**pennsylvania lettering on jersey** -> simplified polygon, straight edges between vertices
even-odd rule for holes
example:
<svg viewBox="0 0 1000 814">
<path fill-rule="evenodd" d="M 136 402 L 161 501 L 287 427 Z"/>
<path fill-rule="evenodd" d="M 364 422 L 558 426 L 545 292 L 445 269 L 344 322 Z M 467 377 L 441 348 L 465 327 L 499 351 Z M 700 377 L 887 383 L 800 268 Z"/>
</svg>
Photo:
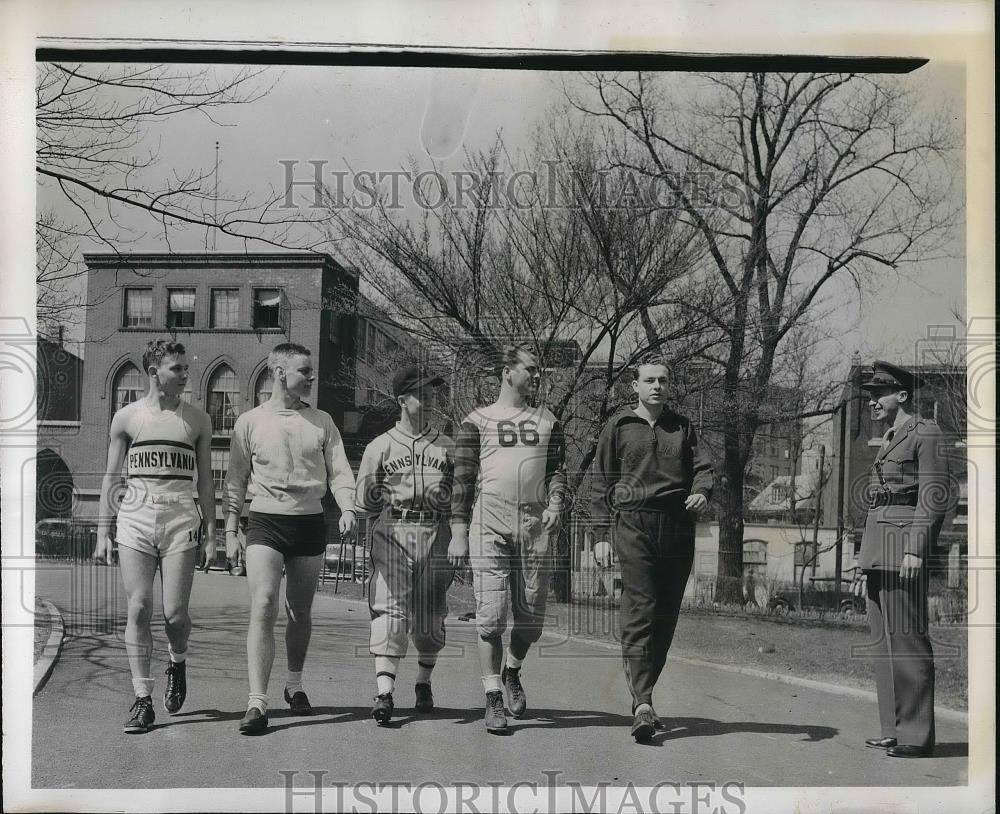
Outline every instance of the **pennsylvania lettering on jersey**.
<svg viewBox="0 0 1000 814">
<path fill-rule="evenodd" d="M 434 512 L 443 515 L 449 514 L 454 470 L 454 444 L 450 438 L 436 430 L 428 428 L 418 436 L 412 436 L 397 426 L 376 438 L 366 447 L 358 473 L 355 503 L 369 512 L 377 512 L 388 506 L 403 509 Z"/>
<path fill-rule="evenodd" d="M 154 479 L 192 480 L 196 469 L 196 460 L 193 448 L 188 445 L 175 442 L 152 440 L 145 440 L 131 445 L 127 459 L 129 476 Z"/>
<path fill-rule="evenodd" d="M 555 417 L 547 408 L 509 407 L 494 404 L 473 411 L 462 424 L 456 443 L 455 486 L 452 501 L 452 514 L 456 519 L 468 521 L 477 495 L 482 500 L 496 501 L 505 505 L 525 504 L 557 510 L 562 502 L 566 483 L 564 464 L 565 453 L 563 431 Z"/>
</svg>

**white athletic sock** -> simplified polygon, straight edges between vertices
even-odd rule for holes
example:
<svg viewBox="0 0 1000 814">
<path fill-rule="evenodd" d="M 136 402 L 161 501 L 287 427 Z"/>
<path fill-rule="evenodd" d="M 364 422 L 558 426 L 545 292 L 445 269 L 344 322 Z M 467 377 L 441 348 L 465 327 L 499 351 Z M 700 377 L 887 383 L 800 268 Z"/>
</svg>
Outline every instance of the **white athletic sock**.
<svg viewBox="0 0 1000 814">
<path fill-rule="evenodd" d="M 506 652 L 506 667 L 513 669 L 520 669 L 523 663 L 523 659 L 517 659 L 512 653 L 508 645 Z"/>
<path fill-rule="evenodd" d="M 635 713 L 637 714 L 644 709 L 648 710 L 651 713 L 655 716 L 655 713 L 651 705 L 646 703 L 641 703 L 636 706 Z"/>
<path fill-rule="evenodd" d="M 436 664 L 436 655 L 434 656 L 421 656 L 418 660 L 418 669 L 415 683 L 423 683 L 430 684 L 432 672 Z"/>
<path fill-rule="evenodd" d="M 261 713 L 266 715 L 268 707 L 268 694 L 259 694 L 249 693 L 248 708 L 255 707 L 261 711 Z"/>
<path fill-rule="evenodd" d="M 294 672 L 288 669 L 285 687 L 289 694 L 292 695 L 296 692 L 302 691 L 302 679 L 303 671 Z"/>
<path fill-rule="evenodd" d="M 501 678 L 499 674 L 493 674 L 495 675 L 483 676 L 482 680 L 485 692 L 488 693 L 495 690 L 502 690 Z"/>
<path fill-rule="evenodd" d="M 393 692 L 394 688 L 395 680 L 400 661 L 400 657 L 385 656 L 376 656 L 375 661 L 377 690 L 380 695 Z"/>
<path fill-rule="evenodd" d="M 151 696 L 154 685 L 154 680 L 151 678 L 133 678 L 132 681 L 134 693 L 137 697 Z"/>
<path fill-rule="evenodd" d="M 174 651 L 168 642 L 168 652 L 170 663 L 184 663 L 186 660 L 187 649 L 179 653 Z"/>
</svg>

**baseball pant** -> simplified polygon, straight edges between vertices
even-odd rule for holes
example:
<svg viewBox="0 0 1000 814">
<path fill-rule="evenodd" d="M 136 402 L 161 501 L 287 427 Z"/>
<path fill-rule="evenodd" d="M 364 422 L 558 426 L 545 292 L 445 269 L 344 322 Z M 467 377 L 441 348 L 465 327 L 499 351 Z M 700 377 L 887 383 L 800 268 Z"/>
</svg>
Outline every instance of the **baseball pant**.
<svg viewBox="0 0 1000 814">
<path fill-rule="evenodd" d="M 902 579 L 896 570 L 866 570 L 867 610 L 872 640 L 868 653 L 874 661 L 882 738 L 896 738 L 899 744 L 931 748 L 935 741 L 934 706 L 934 665 L 932 647 L 928 636 L 927 571 L 925 567 L 916 579 Z"/>
<path fill-rule="evenodd" d="M 385 512 L 375 521 L 372 532 L 372 552 L 373 572 L 369 588 L 369 605 L 371 617 L 370 652 L 379 656 L 404 657 L 411 637 L 418 654 L 430 655 L 438 653 L 445 644 L 444 620 L 447 613 L 447 592 L 453 580 L 454 568 L 448 563 L 447 555 L 450 533 L 447 523 L 434 521 L 415 522 L 393 519 Z"/>
<path fill-rule="evenodd" d="M 470 525 L 470 562 L 473 572 L 473 584 L 477 607 L 476 616 L 478 633 L 482 639 L 498 639 L 506 629 L 508 610 L 512 611 L 513 619 L 510 638 L 510 649 L 517 658 L 523 658 L 531 644 L 539 640 L 542 634 L 551 567 L 548 551 L 550 534 L 541 525 L 542 507 L 512 507 L 511 515 L 501 523 L 484 518 L 481 512 L 474 510 Z"/>
<path fill-rule="evenodd" d="M 672 511 L 622 511 L 617 518 L 614 540 L 621 568 L 622 590 L 620 614 L 623 664 L 633 701 L 633 710 L 641 703 L 652 704 L 653 689 L 663 669 L 678 619 L 681 602 L 694 561 L 694 517 L 681 506 Z"/>
</svg>

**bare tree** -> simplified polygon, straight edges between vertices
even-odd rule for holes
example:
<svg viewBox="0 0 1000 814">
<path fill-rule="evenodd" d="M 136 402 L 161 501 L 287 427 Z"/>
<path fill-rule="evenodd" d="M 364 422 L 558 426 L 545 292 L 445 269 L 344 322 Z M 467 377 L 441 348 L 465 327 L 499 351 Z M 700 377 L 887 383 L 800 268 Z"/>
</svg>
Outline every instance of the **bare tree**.
<svg viewBox="0 0 1000 814">
<path fill-rule="evenodd" d="M 870 285 L 878 272 L 902 270 L 904 263 L 928 259 L 941 252 L 959 213 L 951 189 L 951 156 L 959 143 L 946 114 L 921 106 L 910 80 L 846 74 L 710 74 L 679 79 L 640 74 L 587 76 L 587 91 L 569 94 L 578 110 L 617 127 L 629 148 L 640 147 L 645 161 L 637 163 L 624 153 L 620 165 L 647 174 L 681 221 L 696 230 L 707 254 L 700 285 L 692 287 L 687 307 L 705 310 L 716 343 L 702 357 L 719 370 L 724 405 L 719 557 L 716 597 L 721 602 L 739 602 L 742 565 L 744 475 L 782 344 L 794 326 L 815 321 L 837 296 Z"/>
<path fill-rule="evenodd" d="M 76 259 L 76 245 L 85 240 L 101 243 L 114 251 L 138 239 L 134 229 L 125 223 L 125 213 L 143 213 L 168 242 L 177 230 L 195 228 L 282 247 L 312 247 L 317 233 L 298 228 L 309 220 L 309 213 L 279 209 L 285 192 L 259 191 L 231 194 L 217 188 L 214 168 L 172 168 L 158 177 L 156 127 L 167 119 L 196 115 L 224 127 L 215 117 L 221 109 L 257 102 L 274 86 L 263 67 L 241 69 L 129 64 L 106 67 L 76 64 L 44 63 L 38 65 L 36 83 L 36 172 L 42 194 L 47 195 L 49 204 L 37 219 L 39 307 L 47 319 L 66 319 L 74 299 L 65 292 L 66 283 L 86 270 Z"/>
</svg>

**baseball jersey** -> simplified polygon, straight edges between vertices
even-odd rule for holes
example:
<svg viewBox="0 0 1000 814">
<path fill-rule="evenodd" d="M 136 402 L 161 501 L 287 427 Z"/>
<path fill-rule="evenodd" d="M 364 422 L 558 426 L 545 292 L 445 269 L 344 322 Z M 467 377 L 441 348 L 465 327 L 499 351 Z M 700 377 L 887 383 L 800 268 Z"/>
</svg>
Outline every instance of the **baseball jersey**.
<svg viewBox="0 0 1000 814">
<path fill-rule="evenodd" d="M 493 404 L 473 411 L 462 424 L 456 442 L 455 486 L 452 501 L 452 514 L 455 519 L 468 522 L 477 496 L 482 504 L 494 500 L 502 504 L 544 506 L 556 511 L 561 504 L 566 486 L 563 431 L 555 416 L 546 408 L 504 406 Z"/>
<path fill-rule="evenodd" d="M 126 471 L 130 487 L 142 494 L 168 496 L 192 494 L 196 470 L 196 444 L 200 423 L 194 408 L 182 401 L 175 410 L 152 411 L 142 401 L 130 418 L 126 431 L 132 440 L 126 458 Z"/>
<path fill-rule="evenodd" d="M 378 513 L 384 506 L 449 514 L 454 470 L 454 443 L 451 438 L 429 427 L 415 437 L 397 425 L 368 444 L 363 455 L 357 479 L 356 504 L 369 512 Z"/>
</svg>

